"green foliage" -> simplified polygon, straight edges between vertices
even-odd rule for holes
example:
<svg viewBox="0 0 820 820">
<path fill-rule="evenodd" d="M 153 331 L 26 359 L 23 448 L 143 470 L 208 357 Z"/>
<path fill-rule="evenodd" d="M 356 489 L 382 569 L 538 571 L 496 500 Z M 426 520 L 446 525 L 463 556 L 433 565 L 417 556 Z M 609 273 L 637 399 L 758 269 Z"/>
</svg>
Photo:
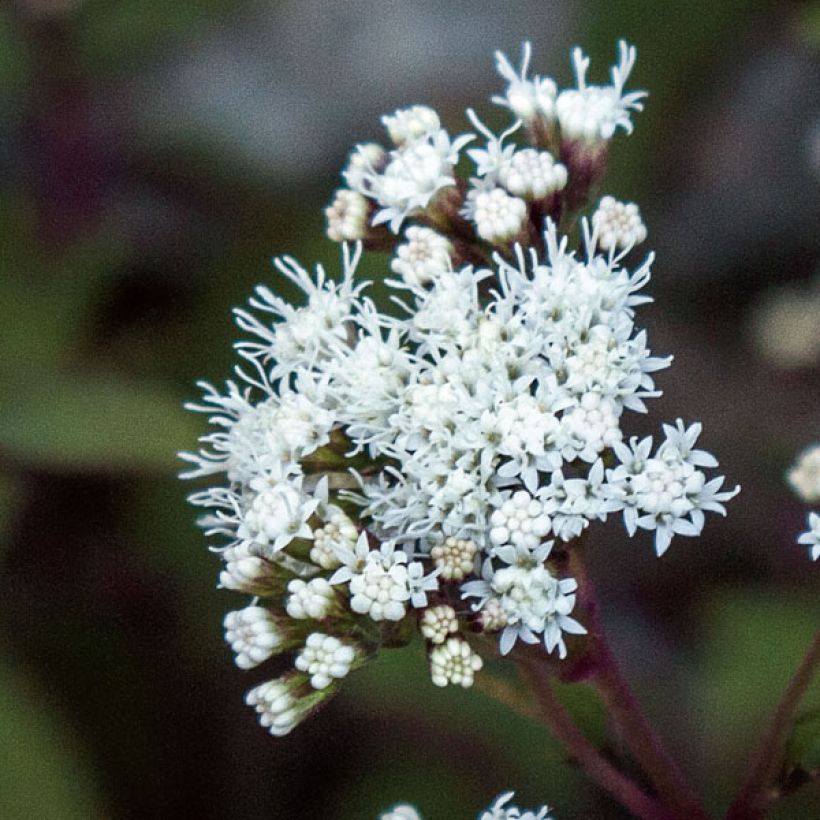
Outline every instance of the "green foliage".
<svg viewBox="0 0 820 820">
<path fill-rule="evenodd" d="M 45 693 L 32 687 L 14 671 L 5 658 L 0 658 L 0 786 L 0 816 L 7 818 L 34 818 L 70 820 L 104 816 L 89 770 L 76 738 L 70 735 L 65 724 L 55 712 Z"/>
</svg>

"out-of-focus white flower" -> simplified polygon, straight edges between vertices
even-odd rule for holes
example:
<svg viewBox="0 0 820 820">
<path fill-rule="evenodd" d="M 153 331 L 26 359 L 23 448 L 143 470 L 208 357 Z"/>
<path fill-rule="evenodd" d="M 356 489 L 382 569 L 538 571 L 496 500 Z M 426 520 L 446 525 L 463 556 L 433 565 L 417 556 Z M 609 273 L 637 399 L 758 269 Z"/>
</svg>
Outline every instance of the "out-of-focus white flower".
<svg viewBox="0 0 820 820">
<path fill-rule="evenodd" d="M 820 556 L 820 514 L 811 511 L 808 516 L 808 530 L 798 537 L 798 543 L 809 546 L 812 560 L 816 561 Z"/>
<path fill-rule="evenodd" d="M 513 790 L 500 795 L 488 809 L 480 814 L 478 820 L 550 820 L 549 814 L 550 810 L 546 805 L 534 810 L 524 810 L 508 804 L 514 795 Z"/>
<path fill-rule="evenodd" d="M 807 503 L 814 503 L 820 501 L 820 444 L 815 444 L 806 449 L 800 456 L 797 462 L 787 473 L 787 479 L 800 498 Z"/>
<path fill-rule="evenodd" d="M 421 816 L 414 807 L 408 804 L 397 804 L 386 812 L 380 815 L 379 820 L 422 820 Z"/>
<path fill-rule="evenodd" d="M 808 287 L 788 286 L 773 288 L 765 292 L 753 310 L 750 326 L 752 341 L 765 360 L 774 367 L 785 370 L 798 370 L 817 366 L 820 360 L 820 280 L 818 276 Z"/>
</svg>

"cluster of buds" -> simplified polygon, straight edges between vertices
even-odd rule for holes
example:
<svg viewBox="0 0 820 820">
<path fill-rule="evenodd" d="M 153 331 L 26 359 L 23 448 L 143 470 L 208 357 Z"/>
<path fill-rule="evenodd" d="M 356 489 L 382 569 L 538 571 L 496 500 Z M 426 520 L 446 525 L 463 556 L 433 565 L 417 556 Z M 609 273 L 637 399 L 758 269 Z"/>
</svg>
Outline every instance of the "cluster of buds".
<svg viewBox="0 0 820 820">
<path fill-rule="evenodd" d="M 205 383 L 201 410 L 209 414 L 216 431 L 206 435 L 186 477 L 221 476 L 219 484 L 193 494 L 191 502 L 208 510 L 201 520 L 223 558 L 220 586 L 254 596 L 250 604 L 225 619 L 226 636 L 243 670 L 285 654 L 293 664 L 285 674 L 251 689 L 246 699 L 274 735 L 286 734 L 337 689 L 341 680 L 383 648 L 404 646 L 417 633 L 426 643 L 432 683 L 469 687 L 482 666 L 480 647 L 510 652 L 518 640 L 561 658 L 584 649 L 583 613 L 575 613 L 578 582 L 568 574 L 568 556 L 589 526 L 619 513 L 629 534 L 650 530 L 659 556 L 676 536 L 698 536 L 707 511 L 724 512 L 723 503 L 738 491 L 721 491 L 723 479 L 706 477 L 716 459 L 695 446 L 701 425 L 664 425 L 664 441 L 624 439 L 621 422 L 626 410 L 645 412 L 645 400 L 658 395 L 651 375 L 671 361 L 650 355 L 646 332 L 635 326 L 635 308 L 651 299 L 640 292 L 650 279 L 651 255 L 631 271 L 625 259 L 646 234 L 637 207 L 605 196 L 589 219 L 580 215 L 593 204 L 615 129 L 631 130 L 630 112 L 641 110 L 642 93 L 623 90 L 636 54 L 622 42 L 609 86 L 586 85 L 587 59 L 576 49 L 577 88 L 559 92 L 551 78 L 528 77 L 529 45 L 520 72 L 496 56 L 507 91 L 493 99 L 517 118 L 498 139 L 468 110 L 485 147 L 467 149 L 476 133 L 451 138 L 432 109 L 415 105 L 383 119 L 393 146 L 359 145 L 343 173 L 347 184 L 327 211 L 330 238 L 358 243 L 343 245 L 343 274 L 334 281 L 319 266 L 314 277 L 288 256 L 275 262 L 280 273 L 305 293 L 304 305 L 289 304 L 266 287 L 258 287 L 248 310 L 236 310 L 237 323 L 250 337 L 236 345 L 244 363 L 223 393 Z M 354 276 L 362 249 L 394 249 L 389 268 L 401 315 L 382 313 Z M 465 182 L 455 174 L 462 150 L 475 163 L 475 175 Z M 581 248 L 571 250 L 569 233 L 580 217 Z"/>
</svg>

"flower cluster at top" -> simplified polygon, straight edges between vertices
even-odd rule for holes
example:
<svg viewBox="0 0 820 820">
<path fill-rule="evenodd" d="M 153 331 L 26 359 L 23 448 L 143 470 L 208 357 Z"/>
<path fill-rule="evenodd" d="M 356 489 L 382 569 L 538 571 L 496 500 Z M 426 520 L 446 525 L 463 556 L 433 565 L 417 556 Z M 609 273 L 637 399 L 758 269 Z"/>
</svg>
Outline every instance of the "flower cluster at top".
<svg viewBox="0 0 820 820">
<path fill-rule="evenodd" d="M 726 512 L 721 504 L 735 494 L 704 472 L 718 463 L 696 445 L 701 425 L 664 424 L 662 441 L 623 436 L 625 411 L 646 412 L 645 400 L 659 395 L 652 375 L 671 361 L 650 354 L 646 332 L 636 327 L 636 309 L 645 302 L 652 255 L 631 269 L 626 257 L 647 235 L 637 207 L 606 195 L 594 203 L 615 129 L 630 132 L 644 93 L 623 90 L 636 53 L 623 43 L 608 85 L 586 84 L 587 58 L 576 49 L 577 87 L 559 92 L 551 79 L 528 75 L 529 45 L 520 72 L 496 55 L 506 91 L 492 100 L 511 112 L 516 121 L 498 138 L 469 110 L 468 117 L 479 133 L 451 138 L 432 109 L 417 105 L 383 118 L 393 147 L 360 145 L 343 173 L 347 184 L 327 210 L 329 237 L 358 243 L 343 246 L 343 274 L 334 281 L 319 267 L 314 278 L 288 256 L 275 261 L 281 274 L 304 293 L 304 305 L 290 304 L 265 286 L 257 288 L 250 311 L 236 310 L 237 323 L 251 337 L 236 345 L 243 362 L 224 393 L 206 384 L 202 405 L 214 426 L 186 477 L 221 476 L 221 483 L 192 495 L 192 503 L 209 509 L 201 523 L 220 543 L 222 587 L 253 595 L 253 602 L 225 617 L 226 638 L 244 670 L 277 655 L 292 658 L 289 671 L 250 690 L 247 700 L 273 735 L 284 735 L 336 690 L 341 679 L 384 647 L 405 645 L 416 631 L 425 639 L 433 684 L 470 686 L 482 665 L 480 632 L 495 635 L 502 655 L 522 640 L 564 659 L 573 643 L 581 649 L 585 627 L 575 610 L 577 581 L 567 573 L 567 557 L 589 526 L 619 513 L 629 534 L 650 531 L 659 556 L 676 536 L 699 536 L 706 511 Z M 393 315 L 379 311 L 354 273 L 363 249 L 392 249 Z M 463 152 L 475 168 L 467 182 L 455 173 Z"/>
<path fill-rule="evenodd" d="M 477 820 L 554 820 L 548 807 L 544 806 L 532 811 L 525 811 L 513 805 L 508 805 L 515 793 L 511 791 L 499 795 L 492 805 L 478 815 Z M 381 814 L 379 820 L 422 820 L 422 817 L 413 806 L 406 804 L 400 804 L 395 806 L 386 813 Z"/>
<path fill-rule="evenodd" d="M 814 504 L 820 502 L 820 444 L 816 444 L 804 450 L 797 462 L 788 472 L 787 479 L 798 496 L 807 503 Z M 809 546 L 811 559 L 815 561 L 820 557 L 820 513 L 812 511 L 808 513 L 808 529 L 797 538 L 798 543 Z"/>
</svg>

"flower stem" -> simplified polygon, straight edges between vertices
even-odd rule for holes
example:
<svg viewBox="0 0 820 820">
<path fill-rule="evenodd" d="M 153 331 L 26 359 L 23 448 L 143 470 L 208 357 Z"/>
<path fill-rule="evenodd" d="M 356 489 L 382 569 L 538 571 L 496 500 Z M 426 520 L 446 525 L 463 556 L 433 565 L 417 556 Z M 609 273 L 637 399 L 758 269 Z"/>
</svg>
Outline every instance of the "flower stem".
<svg viewBox="0 0 820 820">
<path fill-rule="evenodd" d="M 656 792 L 675 812 L 675 816 L 689 820 L 707 820 L 708 816 L 704 810 L 698 797 L 669 753 L 642 710 L 636 696 L 624 676 L 614 654 L 607 643 L 598 618 L 598 606 L 593 586 L 587 574 L 579 551 L 572 551 L 570 559 L 571 573 L 579 583 L 579 591 L 588 614 L 590 631 L 588 655 L 591 662 L 590 683 L 595 686 L 610 716 L 618 727 L 635 760 L 649 779 Z"/>
<path fill-rule="evenodd" d="M 636 817 L 642 820 L 675 820 L 676 816 L 661 803 L 643 792 L 637 784 L 612 766 L 579 730 L 572 718 L 554 692 L 552 688 L 549 670 L 540 660 L 529 653 L 521 652 L 516 657 L 518 665 L 533 691 L 537 700 L 542 720 L 555 736 L 566 748 L 569 753 L 600 786 L 608 792 Z"/>
<path fill-rule="evenodd" d="M 820 630 L 814 636 L 802 661 L 784 692 L 782 697 L 773 714 L 767 729 L 747 765 L 747 775 L 726 816 L 727 820 L 760 820 L 777 797 L 777 792 L 770 789 L 782 763 L 784 749 L 794 716 L 805 691 L 820 667 Z"/>
</svg>

